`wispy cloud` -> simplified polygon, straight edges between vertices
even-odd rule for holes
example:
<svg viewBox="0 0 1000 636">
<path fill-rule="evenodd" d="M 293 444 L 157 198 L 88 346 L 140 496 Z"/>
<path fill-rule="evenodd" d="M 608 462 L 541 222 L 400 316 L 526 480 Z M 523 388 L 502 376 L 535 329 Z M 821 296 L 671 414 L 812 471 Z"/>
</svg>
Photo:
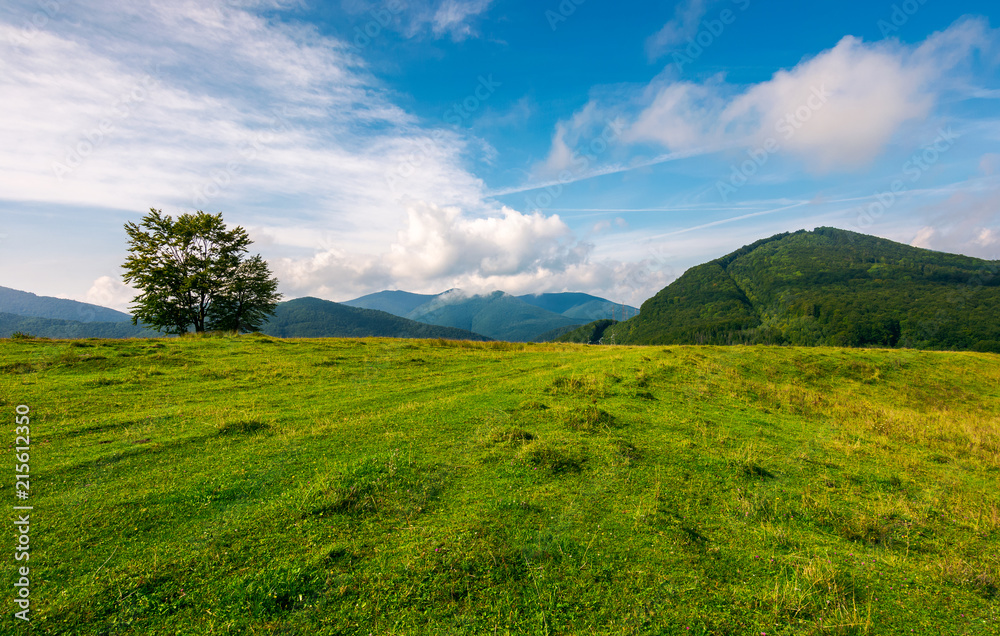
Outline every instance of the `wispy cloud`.
<svg viewBox="0 0 1000 636">
<path fill-rule="evenodd" d="M 682 0 L 676 5 L 674 17 L 668 22 L 655 34 L 649 37 L 646 42 L 646 52 L 650 59 L 654 60 L 658 58 L 697 33 L 701 20 L 705 15 L 714 0 Z"/>
<path fill-rule="evenodd" d="M 573 157 L 574 141 L 585 137 L 597 112 L 605 120 L 616 116 L 628 122 L 620 139 L 620 152 L 576 178 L 585 178 L 732 148 L 749 148 L 771 139 L 782 152 L 798 159 L 812 172 L 855 171 L 869 166 L 907 123 L 925 120 L 939 101 L 967 74 L 966 65 L 974 52 L 993 50 L 998 34 L 982 19 L 966 17 L 914 47 L 892 41 L 869 43 L 848 35 L 834 47 L 804 60 L 791 69 L 777 71 L 769 80 L 748 86 L 731 85 L 720 75 L 701 82 L 681 81 L 666 72 L 640 91 L 635 91 L 630 100 L 619 98 L 617 104 L 606 104 L 595 98 L 573 116 L 556 124 L 549 158 L 536 169 L 536 179 L 550 173 Z M 649 162 L 622 160 L 629 146 L 640 147 L 653 144 L 669 151 Z M 684 10 L 692 11 L 702 5 L 693 3 Z"/>
</svg>

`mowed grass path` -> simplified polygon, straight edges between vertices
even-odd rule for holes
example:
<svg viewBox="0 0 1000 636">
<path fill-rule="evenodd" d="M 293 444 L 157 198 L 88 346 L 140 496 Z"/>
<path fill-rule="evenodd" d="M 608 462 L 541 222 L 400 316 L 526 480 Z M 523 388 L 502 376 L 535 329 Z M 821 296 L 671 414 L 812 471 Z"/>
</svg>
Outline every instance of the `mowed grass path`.
<svg viewBox="0 0 1000 636">
<path fill-rule="evenodd" d="M 600 347 L 392 340 L 285 340 L 248 336 L 120 341 L 0 341 L 0 401 L 11 448 L 15 405 L 32 408 L 32 634 L 999 634 L 1000 619 L 1000 356 L 970 353 L 766 347 Z M 29 633 L 12 616 L 15 561 L 11 550 L 0 566 L 5 598 L 0 633 Z M 5 499 L 14 506 L 12 458 L 0 475 Z"/>
</svg>

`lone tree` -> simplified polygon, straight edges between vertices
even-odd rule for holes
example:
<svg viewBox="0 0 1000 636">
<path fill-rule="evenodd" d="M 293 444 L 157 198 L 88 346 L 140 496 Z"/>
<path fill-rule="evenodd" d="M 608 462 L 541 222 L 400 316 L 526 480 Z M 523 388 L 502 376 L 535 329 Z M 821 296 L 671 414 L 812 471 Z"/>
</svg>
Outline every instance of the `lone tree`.
<svg viewBox="0 0 1000 636">
<path fill-rule="evenodd" d="M 182 214 L 175 220 L 152 207 L 140 223 L 126 222 L 130 253 L 123 266 L 126 272 L 123 279 L 143 292 L 132 301 L 132 324 L 143 323 L 166 333 L 183 334 L 189 331 L 228 330 L 240 332 L 257 331 L 274 312 L 280 296 L 277 292 L 277 280 L 272 277 L 266 262 L 259 255 L 244 258 L 251 241 L 242 226 L 227 231 L 221 213 L 213 215 L 198 211 L 194 214 Z"/>
</svg>

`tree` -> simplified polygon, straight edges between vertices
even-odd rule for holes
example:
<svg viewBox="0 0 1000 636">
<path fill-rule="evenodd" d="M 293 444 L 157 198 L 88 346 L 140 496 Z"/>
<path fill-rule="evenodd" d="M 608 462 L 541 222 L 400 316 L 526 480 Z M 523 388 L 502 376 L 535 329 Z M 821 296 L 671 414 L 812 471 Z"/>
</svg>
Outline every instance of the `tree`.
<svg viewBox="0 0 1000 636">
<path fill-rule="evenodd" d="M 122 267 L 127 271 L 123 279 L 143 292 L 132 301 L 133 325 L 141 322 L 158 330 L 176 334 L 213 329 L 256 331 L 274 311 L 280 296 L 277 292 L 277 280 L 272 278 L 265 261 L 259 255 L 243 260 L 251 241 L 242 226 L 227 230 L 221 214 L 213 215 L 198 211 L 194 214 L 182 214 L 176 220 L 152 208 L 139 224 L 129 222 L 124 226 L 129 238 L 129 255 Z"/>
<path fill-rule="evenodd" d="M 271 277 L 267 264 L 258 254 L 237 265 L 225 291 L 216 302 L 210 314 L 208 329 L 241 332 L 258 331 L 267 320 L 267 315 L 273 315 L 277 306 L 277 280 Z"/>
</svg>

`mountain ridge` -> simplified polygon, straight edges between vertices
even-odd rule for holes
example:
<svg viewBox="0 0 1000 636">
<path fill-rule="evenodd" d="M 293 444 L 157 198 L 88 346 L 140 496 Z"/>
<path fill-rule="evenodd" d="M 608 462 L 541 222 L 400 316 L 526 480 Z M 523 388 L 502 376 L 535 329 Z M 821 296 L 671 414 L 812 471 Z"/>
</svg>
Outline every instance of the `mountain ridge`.
<svg viewBox="0 0 1000 636">
<path fill-rule="evenodd" d="M 996 276 L 1000 262 L 923 249 L 837 228 L 821 227 L 774 235 L 687 270 L 679 278 L 643 303 L 639 316 L 607 328 L 605 343 L 612 334 L 619 344 L 774 344 L 974 349 L 1000 352 L 1000 277 Z"/>
</svg>

